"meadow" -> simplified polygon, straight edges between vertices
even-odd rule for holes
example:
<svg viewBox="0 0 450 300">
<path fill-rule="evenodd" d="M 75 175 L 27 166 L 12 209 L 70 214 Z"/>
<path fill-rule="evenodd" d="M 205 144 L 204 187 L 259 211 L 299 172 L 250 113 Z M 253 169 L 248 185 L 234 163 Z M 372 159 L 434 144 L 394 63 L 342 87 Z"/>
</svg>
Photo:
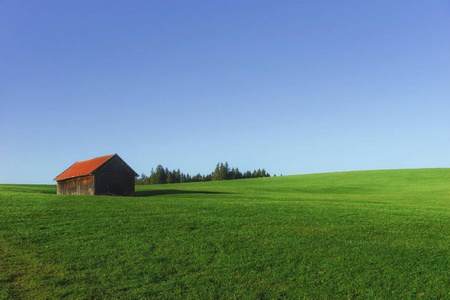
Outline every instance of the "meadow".
<svg viewBox="0 0 450 300">
<path fill-rule="evenodd" d="M 450 169 L 414 169 L 332 173 L 196 183 L 137 186 L 136 197 L 84 196 L 56 195 L 55 185 L 0 185 L 0 299 L 99 298 L 224 299 L 329 298 L 369 299 L 407 298 L 450 299 Z"/>
</svg>

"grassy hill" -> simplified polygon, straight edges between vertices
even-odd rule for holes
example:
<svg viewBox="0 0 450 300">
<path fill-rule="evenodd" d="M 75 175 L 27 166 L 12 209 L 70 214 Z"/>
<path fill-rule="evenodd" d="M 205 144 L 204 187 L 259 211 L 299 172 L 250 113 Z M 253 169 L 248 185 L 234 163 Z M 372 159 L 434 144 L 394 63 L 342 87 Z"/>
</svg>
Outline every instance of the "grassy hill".
<svg viewBox="0 0 450 300">
<path fill-rule="evenodd" d="M 136 297 L 197 299 L 202 298 L 397 298 L 450 298 L 450 169 L 420 169 L 334 173 L 214 182 L 145 186 L 137 186 L 137 197 L 81 196 L 56 195 L 56 186 L 0 185 L 0 298 L 111 298 Z"/>
</svg>

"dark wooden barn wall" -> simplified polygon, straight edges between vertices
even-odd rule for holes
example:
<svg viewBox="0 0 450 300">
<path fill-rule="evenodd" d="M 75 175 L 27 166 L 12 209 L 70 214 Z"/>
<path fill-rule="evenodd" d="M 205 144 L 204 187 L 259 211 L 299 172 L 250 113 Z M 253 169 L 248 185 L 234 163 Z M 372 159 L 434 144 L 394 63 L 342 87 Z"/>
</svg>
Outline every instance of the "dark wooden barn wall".
<svg viewBox="0 0 450 300">
<path fill-rule="evenodd" d="M 130 176 L 126 174 L 114 173 L 97 173 L 95 180 L 95 195 L 134 195 L 134 176 Z"/>
<path fill-rule="evenodd" d="M 90 176 L 86 176 L 69 179 L 57 182 L 57 194 L 83 195 L 95 195 L 94 176 Z"/>
<path fill-rule="evenodd" d="M 123 163 L 121 159 L 114 157 L 106 163 L 95 172 L 95 195 L 134 195 L 135 189 L 135 174 L 127 165 Z"/>
</svg>

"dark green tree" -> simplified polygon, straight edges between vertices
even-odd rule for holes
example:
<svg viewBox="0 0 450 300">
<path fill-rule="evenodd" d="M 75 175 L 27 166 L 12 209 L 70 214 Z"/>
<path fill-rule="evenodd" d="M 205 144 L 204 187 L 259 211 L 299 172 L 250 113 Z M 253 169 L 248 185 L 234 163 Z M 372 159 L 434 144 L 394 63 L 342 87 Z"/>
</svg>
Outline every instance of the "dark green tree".
<svg viewBox="0 0 450 300">
<path fill-rule="evenodd" d="M 213 173 L 212 174 L 212 180 L 220 180 L 220 165 L 218 162 Z"/>
<path fill-rule="evenodd" d="M 166 183 L 166 175 L 165 170 L 162 165 L 158 165 L 155 171 L 155 172 L 151 178 L 151 183 L 154 184 L 159 184 Z"/>
<path fill-rule="evenodd" d="M 172 172 L 168 171 L 167 170 L 166 179 L 165 183 L 171 184 L 169 183 L 174 183 L 174 177 Z"/>
</svg>

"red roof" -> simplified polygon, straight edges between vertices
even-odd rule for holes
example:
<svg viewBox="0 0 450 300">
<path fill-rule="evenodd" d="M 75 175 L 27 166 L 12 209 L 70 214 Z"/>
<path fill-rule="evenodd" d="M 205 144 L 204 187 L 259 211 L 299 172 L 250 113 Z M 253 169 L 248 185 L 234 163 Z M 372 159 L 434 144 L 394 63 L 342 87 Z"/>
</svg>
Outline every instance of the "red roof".
<svg viewBox="0 0 450 300">
<path fill-rule="evenodd" d="M 101 166 L 107 161 L 117 154 L 111 154 L 113 155 L 104 156 L 95 158 L 88 160 L 77 162 L 75 163 L 62 173 L 53 180 L 58 181 L 70 178 L 89 175 Z"/>
</svg>

